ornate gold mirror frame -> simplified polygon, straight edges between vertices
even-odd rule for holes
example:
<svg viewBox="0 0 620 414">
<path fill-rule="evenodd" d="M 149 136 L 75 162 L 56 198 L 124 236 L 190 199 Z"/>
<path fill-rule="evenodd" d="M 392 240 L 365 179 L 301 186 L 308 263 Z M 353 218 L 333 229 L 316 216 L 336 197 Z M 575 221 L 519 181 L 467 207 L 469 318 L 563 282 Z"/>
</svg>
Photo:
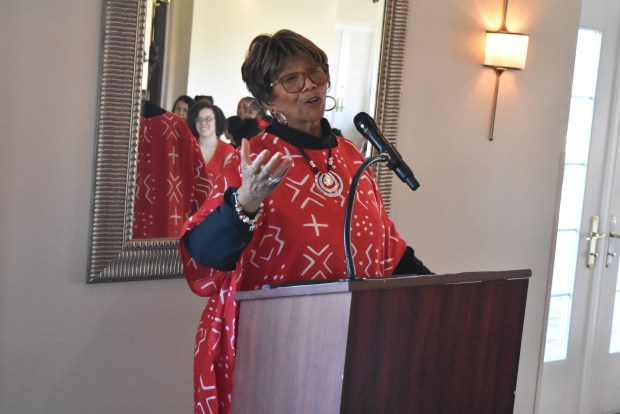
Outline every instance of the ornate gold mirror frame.
<svg viewBox="0 0 620 414">
<path fill-rule="evenodd" d="M 92 206 L 90 252 L 87 282 L 92 283 L 177 278 L 183 276 L 177 248 L 177 241 L 173 239 L 141 240 L 132 240 L 131 235 L 140 104 L 146 4 L 145 0 L 104 0 L 103 41 L 101 59 L 94 188 Z M 397 137 L 401 86 L 404 63 L 409 0 L 386 0 L 375 119 L 389 141 L 395 142 Z M 392 173 L 382 164 L 376 172 L 387 210 L 391 207 Z"/>
</svg>

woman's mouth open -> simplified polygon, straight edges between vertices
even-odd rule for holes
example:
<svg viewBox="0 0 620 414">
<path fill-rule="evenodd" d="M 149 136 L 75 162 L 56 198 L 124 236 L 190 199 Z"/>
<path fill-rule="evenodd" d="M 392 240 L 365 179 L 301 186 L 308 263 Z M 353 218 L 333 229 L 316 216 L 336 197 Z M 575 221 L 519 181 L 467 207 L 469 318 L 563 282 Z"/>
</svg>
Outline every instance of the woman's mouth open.
<svg viewBox="0 0 620 414">
<path fill-rule="evenodd" d="M 318 97 L 313 97 L 309 99 L 304 103 L 311 105 L 312 106 L 320 106 L 322 102 L 322 99 Z"/>
</svg>

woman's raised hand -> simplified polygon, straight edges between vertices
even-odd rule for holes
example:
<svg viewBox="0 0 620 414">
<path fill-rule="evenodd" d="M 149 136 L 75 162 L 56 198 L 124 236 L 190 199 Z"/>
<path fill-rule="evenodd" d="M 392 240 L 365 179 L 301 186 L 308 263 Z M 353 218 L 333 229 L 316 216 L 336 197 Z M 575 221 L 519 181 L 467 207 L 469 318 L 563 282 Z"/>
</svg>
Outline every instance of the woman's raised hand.
<svg viewBox="0 0 620 414">
<path fill-rule="evenodd" d="M 282 153 L 277 152 L 269 158 L 270 154 L 269 150 L 264 150 L 252 161 L 250 154 L 250 147 L 247 139 L 242 140 L 240 155 L 241 161 L 242 183 L 237 193 L 237 199 L 239 204 L 243 210 L 249 213 L 257 211 L 263 200 L 276 189 L 281 181 L 286 175 L 292 164 L 290 157 L 285 157 Z"/>
</svg>

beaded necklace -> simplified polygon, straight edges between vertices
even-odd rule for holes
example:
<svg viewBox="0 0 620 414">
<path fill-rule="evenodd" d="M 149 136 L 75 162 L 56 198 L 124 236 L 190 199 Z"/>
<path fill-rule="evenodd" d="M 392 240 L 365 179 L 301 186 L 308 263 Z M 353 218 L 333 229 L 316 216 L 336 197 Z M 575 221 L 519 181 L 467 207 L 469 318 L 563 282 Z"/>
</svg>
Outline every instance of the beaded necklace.
<svg viewBox="0 0 620 414">
<path fill-rule="evenodd" d="M 314 181 L 316 186 L 320 192 L 329 197 L 337 197 L 341 194 L 343 187 L 343 183 L 341 177 L 336 172 L 332 171 L 333 161 L 332 151 L 331 146 L 328 150 L 327 172 L 323 173 L 319 170 L 316 164 L 310 158 L 304 150 L 300 147 L 297 147 L 303 156 L 308 162 L 314 171 L 315 173 Z"/>
</svg>

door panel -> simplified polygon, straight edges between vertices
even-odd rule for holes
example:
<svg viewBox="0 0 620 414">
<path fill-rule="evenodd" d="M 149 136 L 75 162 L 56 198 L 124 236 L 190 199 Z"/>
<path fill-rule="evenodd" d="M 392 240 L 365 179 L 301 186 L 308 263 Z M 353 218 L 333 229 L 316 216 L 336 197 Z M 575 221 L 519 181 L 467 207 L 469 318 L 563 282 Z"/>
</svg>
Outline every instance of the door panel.
<svg viewBox="0 0 620 414">
<path fill-rule="evenodd" d="M 353 119 L 358 112 L 371 112 L 375 105 L 373 99 L 377 85 L 376 77 L 378 68 L 372 62 L 376 61 L 376 29 L 372 26 L 353 24 L 337 23 L 334 50 L 337 50 L 338 61 L 330 64 L 330 68 L 332 85 L 328 95 L 333 95 L 336 100 L 336 107 L 325 115 L 332 127 L 342 130 L 342 136 L 353 141 L 357 147 L 361 149 L 364 143 L 364 139 L 354 126 Z"/>
<path fill-rule="evenodd" d="M 620 217 L 620 160 L 618 140 L 620 133 L 620 102 L 618 60 L 618 30 L 620 19 L 620 2 L 613 0 L 583 0 L 581 25 L 586 30 L 580 34 L 579 44 L 583 40 L 582 36 L 594 36 L 597 32 L 601 39 L 600 62 L 597 66 L 599 50 L 591 44 L 582 50 L 581 63 L 577 58 L 567 141 L 565 172 L 556 249 L 544 364 L 538 409 L 539 413 L 620 413 L 620 338 L 612 341 L 612 326 L 620 324 L 619 317 L 614 320 L 614 314 L 620 314 L 616 300 L 618 293 L 618 255 L 607 258 L 613 215 Z M 578 85 L 580 75 L 590 79 Z M 616 239 L 615 248 L 620 251 L 620 240 Z M 593 221 L 598 224 L 593 235 Z M 592 251 L 595 255 L 589 255 L 591 246 L 596 248 Z M 593 93 L 588 92 L 588 84 Z"/>
</svg>

